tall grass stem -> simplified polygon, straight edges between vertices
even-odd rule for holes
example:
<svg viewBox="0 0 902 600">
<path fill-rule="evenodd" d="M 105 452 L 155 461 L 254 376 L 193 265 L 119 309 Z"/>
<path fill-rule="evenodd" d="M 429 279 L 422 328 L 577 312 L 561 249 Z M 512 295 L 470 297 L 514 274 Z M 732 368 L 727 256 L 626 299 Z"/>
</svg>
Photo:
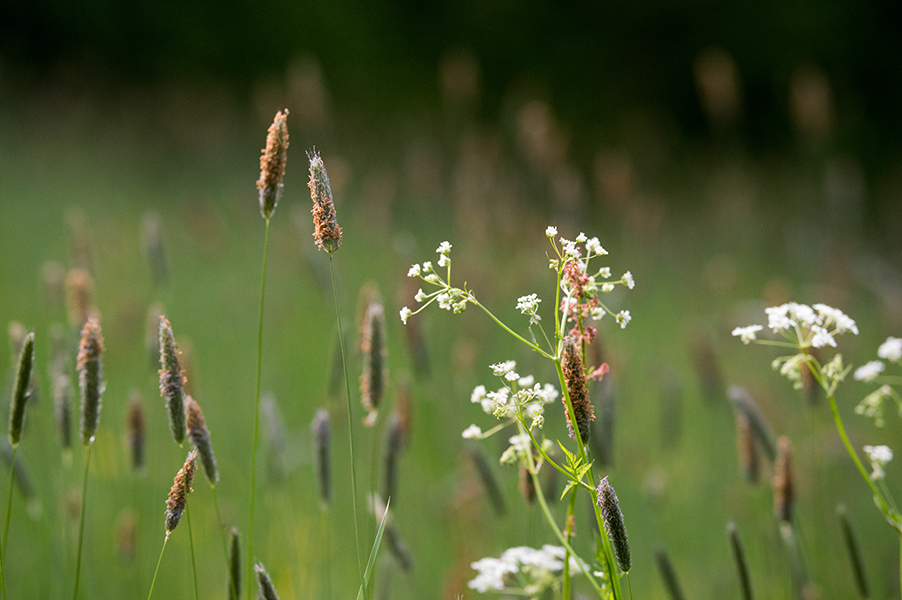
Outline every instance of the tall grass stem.
<svg viewBox="0 0 902 600">
<path fill-rule="evenodd" d="M 150 589 L 148 596 L 148 600 L 151 598 L 155 583 L 159 570 L 165 548 L 168 541 L 168 535 L 164 540 L 155 570 Z"/>
<path fill-rule="evenodd" d="M 7 545 L 8 534 L 10 519 L 13 490 L 14 478 L 16 463 L 17 443 L 12 450 L 12 457 L 10 465 L 10 472 L 8 498 L 4 529 L 2 544 L 2 550 L 0 550 L 0 562 L 5 562 L 5 556 Z"/>
<path fill-rule="evenodd" d="M 366 584 L 364 576 L 360 547 L 360 542 L 356 474 L 351 396 L 350 385 L 346 354 L 344 346 L 344 336 L 339 335 L 345 381 L 349 432 L 349 443 L 351 474 L 352 500 L 354 516 L 355 544 L 359 572 L 364 600 L 368 597 Z M 342 326 L 335 277 L 333 255 L 329 253 L 331 279 L 339 333 L 343 331 Z"/>
<path fill-rule="evenodd" d="M 186 504 L 185 512 L 186 512 L 189 535 L 189 543 L 191 555 L 194 588 L 195 594 L 195 600 L 199 600 L 199 594 L 197 578 L 197 572 L 195 554 L 194 549 L 192 528 L 191 519 L 191 514 Z"/>
<path fill-rule="evenodd" d="M 250 497 L 250 509 L 248 531 L 248 599 L 252 600 L 253 596 L 254 565 L 253 552 L 254 508 L 259 430 L 259 423 L 261 388 L 263 318 L 265 291 L 266 273 L 270 223 L 270 219 L 266 218 L 261 284 L 259 317 L 258 324 L 257 360 L 254 431 L 252 455 L 252 473 Z"/>
<path fill-rule="evenodd" d="M 75 582 L 73 593 L 73 600 L 77 600 L 80 577 L 80 571 L 82 552 L 82 548 L 85 518 L 87 498 L 87 491 L 88 477 L 91 454 L 92 444 L 88 444 L 86 450 L 85 470 L 84 474 L 83 483 L 80 520 L 78 540 L 78 548 L 77 552 Z"/>
<path fill-rule="evenodd" d="M 214 505 L 217 517 L 217 521 L 223 548 L 227 571 L 228 572 L 230 563 L 229 558 L 228 544 L 226 538 L 224 530 L 224 524 L 222 519 L 217 497 L 215 484 L 211 482 L 210 485 L 214 501 Z M 239 597 L 238 590 L 234 589 L 234 584 L 230 577 L 230 585 L 232 596 L 237 599 Z"/>
</svg>

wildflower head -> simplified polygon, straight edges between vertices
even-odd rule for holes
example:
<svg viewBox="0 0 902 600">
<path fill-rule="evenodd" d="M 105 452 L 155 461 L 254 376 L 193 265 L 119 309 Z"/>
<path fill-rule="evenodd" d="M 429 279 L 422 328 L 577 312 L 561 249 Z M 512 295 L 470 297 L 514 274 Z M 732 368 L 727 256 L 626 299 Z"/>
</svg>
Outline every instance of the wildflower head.
<svg viewBox="0 0 902 600">
<path fill-rule="evenodd" d="M 313 204 L 312 212 L 314 221 L 314 237 L 317 245 L 321 250 L 325 250 L 331 255 L 339 248 L 342 238 L 342 232 L 338 223 L 328 176 L 320 155 L 315 151 L 308 153 L 310 178 L 308 184 Z"/>
<path fill-rule="evenodd" d="M 287 149 L 289 145 L 289 138 L 287 128 L 287 122 L 288 110 L 277 112 L 267 134 L 266 145 L 262 152 L 260 160 L 261 172 L 260 177 L 256 184 L 259 191 L 259 197 L 261 212 L 264 218 L 268 220 L 275 209 L 282 193 L 284 175 L 287 157 Z"/>
<path fill-rule="evenodd" d="M 174 482 L 166 502 L 167 507 L 166 511 L 165 534 L 166 540 L 177 526 L 186 507 L 187 495 L 189 492 L 193 491 L 191 487 L 197 466 L 196 458 L 197 454 L 197 450 L 191 450 L 188 454 L 184 464 L 175 477 Z"/>
<path fill-rule="evenodd" d="M 880 361 L 871 361 L 856 369 L 854 375 L 854 379 L 859 381 L 872 382 L 884 371 L 885 367 L 884 363 Z"/>
<path fill-rule="evenodd" d="M 896 363 L 902 361 L 902 338 L 888 337 L 884 343 L 878 348 L 878 357 Z"/>
</svg>

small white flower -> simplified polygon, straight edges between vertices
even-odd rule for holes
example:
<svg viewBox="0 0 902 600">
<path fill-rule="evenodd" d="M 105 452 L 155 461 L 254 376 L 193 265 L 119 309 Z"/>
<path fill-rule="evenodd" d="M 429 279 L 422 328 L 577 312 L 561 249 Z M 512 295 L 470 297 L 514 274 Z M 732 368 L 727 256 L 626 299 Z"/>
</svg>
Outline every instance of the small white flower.
<svg viewBox="0 0 902 600">
<path fill-rule="evenodd" d="M 416 264 L 412 265 L 408 272 L 408 277 L 417 277 L 421 275 L 421 268 L 419 264 Z"/>
<path fill-rule="evenodd" d="M 788 314 L 790 306 L 789 304 L 785 304 L 775 307 L 769 307 L 765 309 L 765 311 L 768 317 L 768 327 L 775 333 L 780 331 L 789 329 L 796 324 L 789 318 Z"/>
<path fill-rule="evenodd" d="M 807 368 L 807 364 L 804 355 L 800 353 L 789 357 L 783 357 L 775 359 L 772 363 L 772 368 L 780 370 L 781 375 L 793 382 L 794 389 L 801 389 L 803 384 L 802 381 L 802 367 Z"/>
<path fill-rule="evenodd" d="M 604 283 L 601 288 L 602 292 L 607 293 L 608 293 L 612 292 L 615 288 L 615 284 L 611 283 Z"/>
<path fill-rule="evenodd" d="M 811 345 L 816 348 L 820 348 L 826 346 L 836 347 L 836 342 L 832 335 L 824 328 L 818 325 L 811 325 L 811 330 L 814 334 L 811 340 Z"/>
<path fill-rule="evenodd" d="M 823 366 L 823 373 L 826 378 L 831 381 L 840 382 L 844 381 L 846 374 L 847 376 L 848 370 L 844 366 L 842 356 L 841 354 L 836 354 L 832 360 Z"/>
<path fill-rule="evenodd" d="M 854 321 L 840 310 L 823 304 L 816 304 L 812 307 L 818 312 L 819 319 L 825 327 L 835 327 L 835 333 L 842 333 L 849 331 L 857 335 L 859 331 Z"/>
<path fill-rule="evenodd" d="M 622 281 L 629 289 L 633 289 L 635 286 L 635 282 L 633 277 L 630 271 L 627 271 L 622 277 Z"/>
<path fill-rule="evenodd" d="M 872 382 L 884 371 L 885 365 L 880 361 L 871 361 L 855 370 L 854 379 L 859 381 Z"/>
<path fill-rule="evenodd" d="M 544 417 L 542 412 L 538 412 L 533 415 L 532 422 L 530 428 L 530 430 L 537 428 L 541 429 L 544 424 Z"/>
<path fill-rule="evenodd" d="M 444 254 L 439 257 L 438 262 L 438 266 L 441 267 L 445 267 L 450 264 L 450 259 L 446 254 L 445 256 Z"/>
<path fill-rule="evenodd" d="M 596 321 L 600 320 L 604 317 L 606 313 L 604 309 L 601 306 L 593 308 L 591 314 L 591 318 Z"/>
<path fill-rule="evenodd" d="M 612 273 L 610 267 L 604 267 L 599 270 L 598 275 L 599 276 L 605 279 L 610 278 Z"/>
<path fill-rule="evenodd" d="M 530 375 L 522 377 L 518 381 L 518 386 L 521 388 L 527 388 L 531 387 L 534 383 L 534 376 Z"/>
<path fill-rule="evenodd" d="M 423 302 L 426 298 L 427 296 L 425 292 L 420 288 L 415 296 L 415 300 L 419 302 Z"/>
<path fill-rule="evenodd" d="M 472 391 L 470 399 L 471 403 L 479 403 L 486 399 L 486 393 L 487 391 L 484 385 L 479 385 Z"/>
<path fill-rule="evenodd" d="M 452 310 L 451 295 L 445 291 L 437 296 L 437 300 L 440 308 L 447 310 Z"/>
<path fill-rule="evenodd" d="M 552 238 L 556 236 L 558 232 L 557 228 L 553 226 L 548 226 L 545 231 L 545 235 L 550 238 Z"/>
<path fill-rule="evenodd" d="M 899 362 L 902 358 L 902 338 L 888 337 L 884 343 L 878 348 L 878 357 L 885 359 L 891 362 Z"/>
<path fill-rule="evenodd" d="M 462 437 L 465 439 L 480 439 L 483 434 L 481 428 L 474 424 L 472 424 L 462 432 Z"/>
<path fill-rule="evenodd" d="M 450 252 L 452 245 L 448 242 L 444 240 L 436 250 L 437 253 L 443 256 L 447 256 Z"/>
<path fill-rule="evenodd" d="M 622 310 L 615 316 L 617 322 L 622 327 L 620 328 L 625 329 L 627 325 L 631 320 L 630 310 Z"/>
<path fill-rule="evenodd" d="M 433 270 L 433 266 L 431 261 L 425 261 L 422 266 L 423 273 L 424 272 L 429 272 Z"/>
<path fill-rule="evenodd" d="M 598 238 L 594 237 L 589 239 L 586 243 L 586 249 L 589 255 L 605 255 L 609 253 L 602 247 Z"/>
<path fill-rule="evenodd" d="M 518 381 L 520 378 L 519 374 L 512 370 L 505 373 L 504 378 L 509 381 Z"/>
<path fill-rule="evenodd" d="M 441 285 L 441 280 L 438 275 L 434 273 L 430 273 L 423 278 L 427 282 L 436 285 Z"/>
<path fill-rule="evenodd" d="M 882 445 L 879 446 L 864 446 L 864 452 L 868 455 L 873 471 L 870 478 L 874 480 L 883 479 L 885 476 L 884 466 L 893 459 L 893 452 L 888 446 Z"/>
<path fill-rule="evenodd" d="M 582 243 L 586 242 L 588 238 L 585 234 L 586 233 L 581 232 L 577 237 L 575 241 L 578 243 Z"/>
<path fill-rule="evenodd" d="M 412 310 L 405 306 L 400 311 L 400 316 L 402 323 L 406 325 L 407 321 L 412 314 Z"/>
<path fill-rule="evenodd" d="M 732 336 L 739 336 L 744 344 L 748 345 L 751 341 L 756 340 L 756 332 L 762 330 L 764 326 L 758 325 L 751 325 L 746 327 L 736 327 L 732 332 Z"/>
<path fill-rule="evenodd" d="M 892 396 L 892 390 L 888 385 L 884 385 L 866 396 L 855 408 L 855 413 L 870 418 L 874 418 L 876 427 L 883 427 L 884 423 L 883 406 L 883 398 Z"/>
<path fill-rule="evenodd" d="M 490 367 L 493 371 L 493 374 L 500 377 L 505 375 L 509 371 L 511 371 L 516 368 L 516 361 L 510 360 L 509 361 L 501 362 L 490 365 Z"/>
</svg>

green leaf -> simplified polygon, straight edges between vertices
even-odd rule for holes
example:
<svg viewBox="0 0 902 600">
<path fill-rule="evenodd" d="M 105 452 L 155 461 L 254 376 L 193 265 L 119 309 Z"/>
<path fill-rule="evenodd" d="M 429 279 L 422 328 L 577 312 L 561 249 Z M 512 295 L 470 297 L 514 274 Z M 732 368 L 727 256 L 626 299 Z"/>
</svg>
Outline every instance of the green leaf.
<svg viewBox="0 0 902 600">
<path fill-rule="evenodd" d="M 565 455 L 569 466 L 572 467 L 579 461 L 574 454 L 567 450 L 559 440 L 557 439 L 559 446 Z"/>
<path fill-rule="evenodd" d="M 363 592 L 364 586 L 368 586 L 372 572 L 380 546 L 387 519 L 391 498 L 386 501 L 386 507 L 382 517 L 381 523 L 375 537 L 373 546 L 371 550 L 364 574 L 364 580 L 362 586 L 358 589 L 357 600 L 363 599 Z"/>
<path fill-rule="evenodd" d="M 586 464 L 579 468 L 577 475 L 577 480 L 581 481 L 582 479 L 589 470 L 593 463 L 591 462 Z"/>
<path fill-rule="evenodd" d="M 572 480 L 570 480 L 565 487 L 561 495 L 560 500 L 562 500 L 566 495 L 576 484 L 577 483 Z"/>
</svg>

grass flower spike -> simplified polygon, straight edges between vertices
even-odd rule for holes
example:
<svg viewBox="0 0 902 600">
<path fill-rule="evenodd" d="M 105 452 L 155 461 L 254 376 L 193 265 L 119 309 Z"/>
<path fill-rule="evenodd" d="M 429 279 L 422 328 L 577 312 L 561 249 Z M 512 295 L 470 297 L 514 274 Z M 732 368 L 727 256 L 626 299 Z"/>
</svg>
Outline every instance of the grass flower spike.
<svg viewBox="0 0 902 600">
<path fill-rule="evenodd" d="M 83 329 L 77 361 L 77 366 L 79 377 L 79 385 L 81 392 L 81 433 L 82 443 L 86 446 L 92 444 L 99 422 L 101 406 L 101 399 L 105 386 L 103 375 L 102 353 L 104 349 L 102 332 L 98 321 L 92 318 L 88 320 Z"/>
<path fill-rule="evenodd" d="M 255 571 L 259 588 L 258 600 L 279 600 L 279 599 L 271 580 L 262 563 L 258 563 L 254 565 L 254 571 Z"/>
<path fill-rule="evenodd" d="M 202 410 L 199 405 L 191 396 L 186 396 L 186 423 L 189 439 L 195 445 L 207 478 L 211 484 L 217 483 L 219 479 L 218 470 L 210 438 L 210 434 L 207 428 Z"/>
<path fill-rule="evenodd" d="M 259 191 L 259 197 L 261 213 L 265 219 L 269 220 L 281 196 L 283 188 L 283 181 L 287 158 L 287 149 L 289 145 L 289 138 L 287 128 L 287 122 L 288 110 L 277 112 L 267 134 L 266 145 L 262 152 L 260 160 L 261 174 L 256 184 Z"/>
<path fill-rule="evenodd" d="M 773 489 L 774 493 L 774 514 L 781 522 L 788 523 L 792 521 L 792 513 L 794 497 L 794 482 L 792 466 L 793 451 L 789 439 L 781 436 L 778 441 L 778 455 L 774 467 Z"/>
<path fill-rule="evenodd" d="M 342 238 L 342 231 L 338 224 L 328 176 L 320 155 L 314 151 L 312 154 L 308 153 L 310 178 L 308 184 L 313 204 L 312 212 L 314 221 L 314 237 L 317 245 L 321 250 L 325 250 L 331 255 L 339 248 Z"/>
<path fill-rule="evenodd" d="M 576 421 L 576 427 L 584 444 L 589 440 L 590 424 L 595 419 L 594 408 L 589 397 L 584 366 L 577 343 L 573 337 L 568 336 L 564 341 L 561 363 L 570 399 L 572 403 Z M 569 411 L 565 411 L 571 438 L 574 437 L 574 427 L 571 421 Z"/>
<path fill-rule="evenodd" d="M 132 466 L 135 471 L 140 471 L 144 466 L 146 421 L 143 402 L 140 392 L 133 392 L 129 403 L 127 420 L 128 424 L 129 439 L 129 443 L 132 455 Z"/>
<path fill-rule="evenodd" d="M 597 503 L 601 510 L 606 531 L 614 551 L 614 555 L 620 568 L 624 573 L 628 573 L 631 567 L 631 560 L 630 549 L 623 517 L 617 496 L 612 486 L 608 482 L 608 478 L 604 477 L 597 487 Z"/>
<path fill-rule="evenodd" d="M 364 424 L 371 426 L 375 424 L 378 408 L 385 391 L 386 381 L 386 355 L 384 311 L 381 304 L 377 302 L 370 302 L 367 306 L 365 312 L 361 349 L 364 359 L 364 370 L 360 378 L 361 398 L 364 409 L 369 412 Z"/>
<path fill-rule="evenodd" d="M 168 539 L 171 533 L 177 526 L 186 508 L 187 494 L 193 491 L 191 487 L 197 466 L 197 451 L 193 449 L 188 453 L 183 466 L 176 475 L 166 503 L 165 539 Z"/>
<path fill-rule="evenodd" d="M 27 334 L 22 344 L 11 401 L 9 427 L 9 442 L 15 448 L 18 444 L 23 426 L 25 406 L 31 394 L 30 389 L 34 359 L 34 332 Z"/>
<path fill-rule="evenodd" d="M 179 358 L 179 352 L 169 320 L 161 315 L 159 327 L 160 349 L 160 360 L 162 368 L 159 372 L 160 378 L 160 394 L 166 399 L 170 430 L 175 441 L 181 446 L 186 436 L 185 392 L 184 387 L 186 380 Z"/>
</svg>

